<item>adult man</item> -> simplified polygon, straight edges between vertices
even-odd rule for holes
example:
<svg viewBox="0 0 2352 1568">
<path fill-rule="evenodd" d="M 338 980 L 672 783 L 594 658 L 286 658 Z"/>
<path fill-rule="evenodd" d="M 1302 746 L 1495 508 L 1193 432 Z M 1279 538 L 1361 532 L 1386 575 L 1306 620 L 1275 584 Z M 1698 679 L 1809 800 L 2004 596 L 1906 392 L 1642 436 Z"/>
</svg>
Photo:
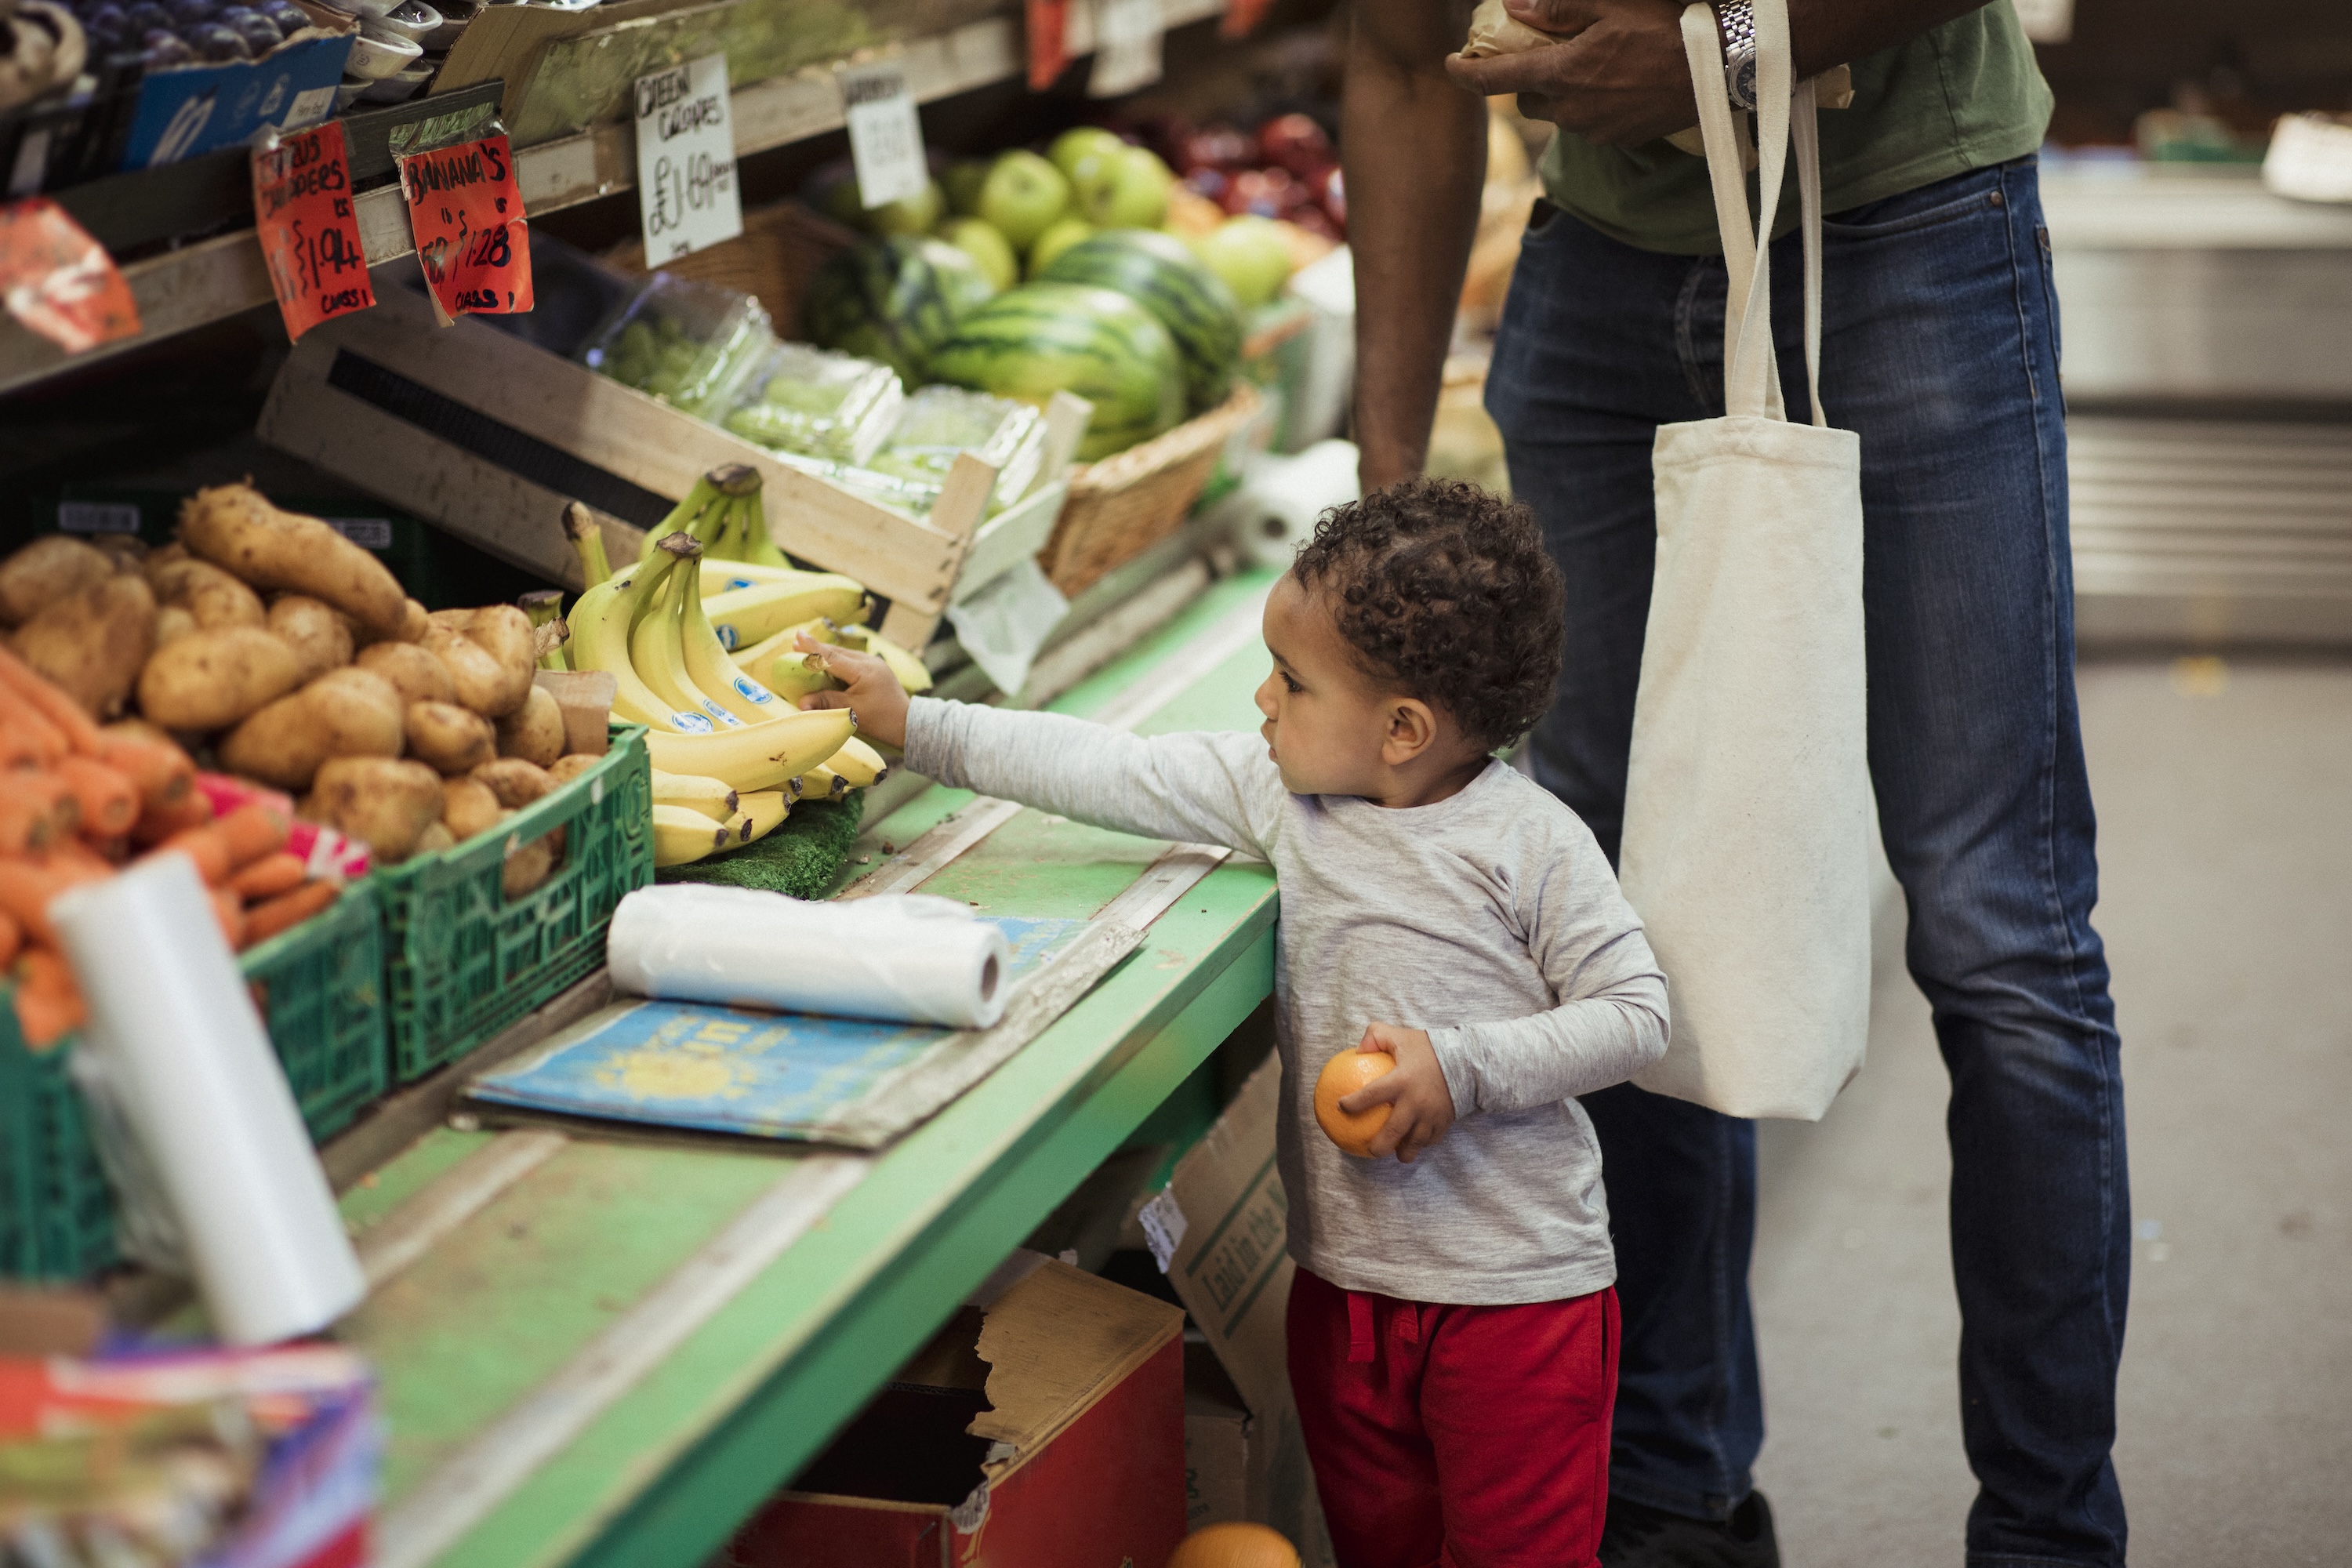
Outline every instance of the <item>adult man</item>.
<svg viewBox="0 0 2352 1568">
<path fill-rule="evenodd" d="M 1908 964 L 1929 1001 L 1950 1077 L 1951 1205 L 1965 1447 L 1981 1487 L 1966 1528 L 1973 1568 L 2124 1563 L 2126 1525 L 2109 1453 L 2130 1255 L 2120 1077 L 2103 949 L 2088 921 L 2096 892 L 2093 819 L 2075 716 L 2057 320 L 2033 160 L 2051 102 L 2010 5 L 1972 0 L 1788 0 L 1799 77 L 1851 63 L 1854 102 L 1822 116 L 1827 232 L 1822 395 L 1830 420 L 1862 437 L 1871 760 L 1884 840 L 1910 906 Z M 1507 92 L 1561 128 L 1513 283 L 1487 384 L 1517 495 L 1534 507 L 1569 584 L 1567 671 L 1532 743 L 1536 775 L 1580 813 L 1614 856 L 1654 544 L 1649 452 L 1657 425 L 1721 414 L 1724 272 L 1703 164 L 1658 140 L 1696 121 L 1676 0 L 1511 0 L 1513 16 L 1567 42 L 1492 60 L 1454 59 L 1465 17 L 1429 0 L 1356 0 L 1343 132 L 1361 331 L 1357 424 L 1368 490 L 1419 469 L 1478 196 L 1486 95 Z M 1607 1160 L 1625 1330 L 1605 1564 L 1773 1564 L 1770 1515 L 1749 1480 L 1763 1426 L 1746 1284 L 1754 1206 L 1753 1126 L 1626 1086 L 1587 1099 Z M 1794 236 L 1775 244 L 1775 329 L 1790 409 L 1806 408 Z M 1743 0 L 1717 3 L 1731 70 L 1746 37 Z M 1793 176 L 1778 233 L 1794 225 Z"/>
</svg>

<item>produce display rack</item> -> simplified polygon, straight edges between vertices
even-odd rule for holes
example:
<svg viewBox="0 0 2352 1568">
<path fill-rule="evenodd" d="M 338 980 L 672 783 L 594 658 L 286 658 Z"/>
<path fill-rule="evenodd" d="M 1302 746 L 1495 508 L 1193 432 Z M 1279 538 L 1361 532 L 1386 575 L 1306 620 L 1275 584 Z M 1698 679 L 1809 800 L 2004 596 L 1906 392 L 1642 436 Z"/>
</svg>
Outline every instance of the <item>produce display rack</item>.
<svg viewBox="0 0 2352 1568">
<path fill-rule="evenodd" d="M 250 228 L 202 240 L 122 267 L 145 329 L 141 336 L 74 358 L 10 319 L 0 320 L 0 395 L 88 363 L 98 356 L 188 331 L 268 303 L 274 298 L 257 242 Z M 634 187 L 635 173 L 633 129 L 605 124 L 516 152 L 516 176 L 529 215 L 541 215 Z M 1015 16 L 1001 15 L 872 52 L 901 60 L 910 90 L 919 101 L 930 101 L 1018 77 L 1026 71 L 1023 28 Z M 814 68 L 737 89 L 730 100 L 739 156 L 767 151 L 843 127 L 840 90 L 830 68 Z M 363 249 L 372 266 L 410 255 L 414 243 L 396 184 L 360 194 L 354 204 Z M 1171 28 L 1222 15 L 1224 0 L 1161 0 L 1164 25 Z M 1095 49 L 1093 8 L 1076 5 L 1069 13 L 1066 47 L 1073 59 Z M 455 94 L 420 100 L 415 108 L 438 110 L 459 100 Z M 177 166 L 153 173 L 167 177 L 184 173 Z"/>
</svg>

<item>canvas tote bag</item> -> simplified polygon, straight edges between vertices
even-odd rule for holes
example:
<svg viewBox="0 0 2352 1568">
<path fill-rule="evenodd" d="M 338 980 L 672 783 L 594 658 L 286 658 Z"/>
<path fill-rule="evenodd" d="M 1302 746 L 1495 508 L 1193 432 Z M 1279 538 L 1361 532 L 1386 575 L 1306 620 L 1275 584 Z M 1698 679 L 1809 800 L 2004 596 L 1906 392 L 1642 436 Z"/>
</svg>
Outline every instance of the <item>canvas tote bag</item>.
<svg viewBox="0 0 2352 1568">
<path fill-rule="evenodd" d="M 1727 265 L 1726 417 L 1660 426 L 1653 451 L 1658 541 L 1631 747 L 1620 875 L 1670 984 L 1671 1047 L 1635 1083 L 1739 1117 L 1819 1118 L 1864 1061 L 1870 1004 L 1870 861 L 1858 437 L 1827 426 L 1819 400 L 1822 216 L 1813 82 L 1793 84 L 1785 0 L 1755 0 L 1760 216 L 1751 223 L 1712 9 L 1695 3 L 1682 18 Z M 1793 135 L 1801 186 L 1810 425 L 1787 419 L 1771 342 L 1768 245 Z"/>
</svg>

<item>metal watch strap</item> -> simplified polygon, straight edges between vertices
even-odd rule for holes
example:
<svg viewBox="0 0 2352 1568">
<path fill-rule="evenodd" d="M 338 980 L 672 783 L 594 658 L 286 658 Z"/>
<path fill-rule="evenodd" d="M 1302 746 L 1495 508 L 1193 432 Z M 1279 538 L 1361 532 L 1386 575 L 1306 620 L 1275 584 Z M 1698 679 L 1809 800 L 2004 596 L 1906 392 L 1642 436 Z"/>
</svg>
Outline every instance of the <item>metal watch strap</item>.
<svg viewBox="0 0 2352 1568">
<path fill-rule="evenodd" d="M 1757 106 L 1757 62 L 1751 0 L 1719 0 L 1715 8 L 1724 50 L 1726 84 L 1731 106 L 1736 110 L 1753 110 Z"/>
</svg>

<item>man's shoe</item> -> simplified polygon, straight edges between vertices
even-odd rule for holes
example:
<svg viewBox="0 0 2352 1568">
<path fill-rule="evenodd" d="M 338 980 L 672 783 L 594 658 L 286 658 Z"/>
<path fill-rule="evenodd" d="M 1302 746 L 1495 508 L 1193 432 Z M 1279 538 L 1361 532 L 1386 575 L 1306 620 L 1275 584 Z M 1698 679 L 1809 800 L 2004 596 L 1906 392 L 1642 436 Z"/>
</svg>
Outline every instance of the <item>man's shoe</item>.
<svg viewBox="0 0 2352 1568">
<path fill-rule="evenodd" d="M 1725 1522 L 1695 1520 L 1611 1496 L 1598 1557 L 1604 1568 L 1779 1568 L 1780 1560 L 1770 1511 L 1762 1492 L 1752 1490 Z"/>
</svg>

